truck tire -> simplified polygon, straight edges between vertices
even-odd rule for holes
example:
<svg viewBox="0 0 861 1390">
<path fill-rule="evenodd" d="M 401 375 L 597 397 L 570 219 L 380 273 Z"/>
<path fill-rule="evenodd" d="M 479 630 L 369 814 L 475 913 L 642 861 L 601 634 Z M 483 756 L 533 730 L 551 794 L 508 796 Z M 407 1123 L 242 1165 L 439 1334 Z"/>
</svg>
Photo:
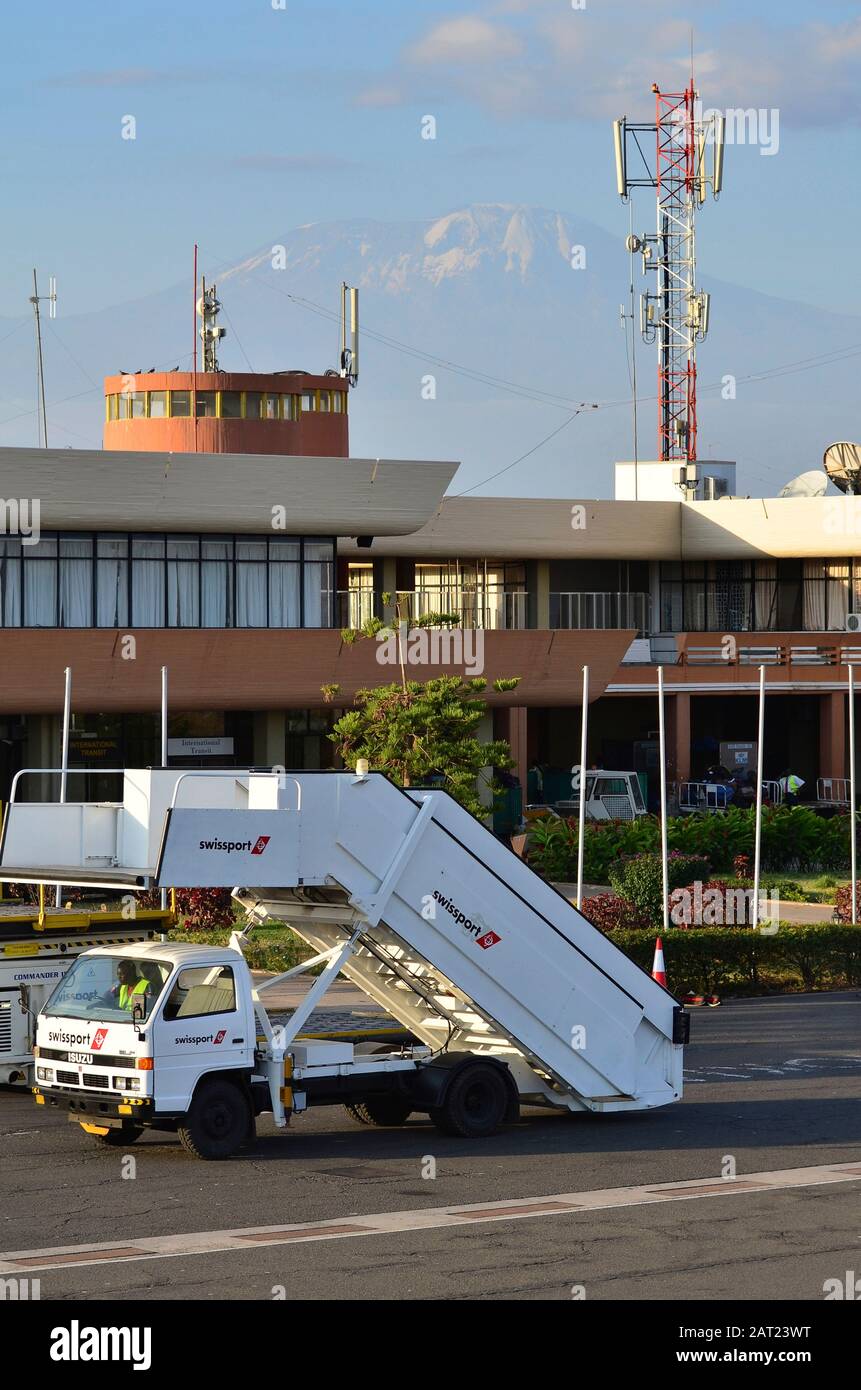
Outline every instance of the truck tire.
<svg viewBox="0 0 861 1390">
<path fill-rule="evenodd" d="M 214 1079 L 202 1082 L 196 1091 L 189 1111 L 177 1130 L 182 1144 L 186 1151 L 194 1157 L 205 1160 L 220 1160 L 232 1157 L 253 1133 L 253 1122 L 247 1097 L 239 1087 L 227 1080 Z"/>
<path fill-rule="evenodd" d="M 403 1125 L 412 1113 L 412 1106 L 410 1102 L 397 1096 L 380 1096 L 357 1102 L 346 1104 L 345 1109 L 352 1118 L 363 1124 L 381 1127 L 393 1127 Z"/>
<path fill-rule="evenodd" d="M 497 1067 L 490 1064 L 478 1062 L 463 1068 L 455 1075 L 448 1088 L 442 1106 L 429 1111 L 431 1120 L 441 1132 L 449 1135 L 468 1138 L 486 1137 L 496 1132 L 504 1122 L 509 1109 L 509 1095 L 505 1079 Z"/>
<path fill-rule="evenodd" d="M 81 1129 L 102 1144 L 111 1147 L 123 1147 L 133 1144 L 140 1138 L 144 1131 L 143 1126 L 125 1125 L 120 1128 L 110 1128 L 100 1134 L 96 1127 L 81 1124 Z"/>
</svg>

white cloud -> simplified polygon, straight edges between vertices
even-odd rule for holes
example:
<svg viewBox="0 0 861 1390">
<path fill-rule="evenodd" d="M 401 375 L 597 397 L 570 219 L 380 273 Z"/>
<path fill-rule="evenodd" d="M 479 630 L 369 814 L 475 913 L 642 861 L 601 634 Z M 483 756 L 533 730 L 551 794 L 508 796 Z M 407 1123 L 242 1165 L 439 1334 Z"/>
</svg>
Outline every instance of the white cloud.
<svg viewBox="0 0 861 1390">
<path fill-rule="evenodd" d="M 520 56 L 523 50 L 522 40 L 508 29 L 475 15 L 466 15 L 436 24 L 422 39 L 408 50 L 406 56 L 407 62 L 419 66 L 490 64 Z"/>
</svg>

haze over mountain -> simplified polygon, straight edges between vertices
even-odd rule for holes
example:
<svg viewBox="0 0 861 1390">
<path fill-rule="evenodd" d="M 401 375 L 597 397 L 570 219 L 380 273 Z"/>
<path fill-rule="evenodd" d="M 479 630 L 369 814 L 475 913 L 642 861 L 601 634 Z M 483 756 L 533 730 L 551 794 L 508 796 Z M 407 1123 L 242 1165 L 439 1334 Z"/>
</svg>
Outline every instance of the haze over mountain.
<svg viewBox="0 0 861 1390">
<path fill-rule="evenodd" d="M 562 425 L 556 436 L 480 492 L 573 497 L 612 495 L 612 461 L 632 456 L 629 366 L 618 306 L 628 299 L 628 262 L 623 240 L 575 213 L 497 204 L 472 206 L 426 222 L 378 222 L 362 219 L 306 225 L 281 234 L 241 261 L 220 261 L 217 245 L 203 247 L 207 279 L 216 278 L 228 333 L 219 358 L 225 370 L 323 369 L 337 365 L 339 284 L 343 280 L 361 286 L 362 339 L 359 388 L 351 396 L 351 451 L 357 455 L 457 459 L 464 463 L 452 489 L 460 492 L 499 472 Z M 834 439 L 859 437 L 856 375 L 861 347 L 861 320 L 753 292 L 700 275 L 712 297 L 711 336 L 699 351 L 701 457 L 737 459 L 740 491 L 773 495 L 792 475 L 819 465 L 824 447 Z M 99 447 L 102 421 L 101 376 L 191 363 L 191 285 L 185 280 L 160 293 L 93 313 L 43 322 L 50 443 Z M 0 368 L 5 389 L 0 415 L 0 444 L 37 444 L 32 320 L 0 321 Z M 656 426 L 656 350 L 637 343 L 640 457 L 654 457 Z M 829 354 L 859 354 L 754 380 L 748 378 Z M 736 399 L 724 399 L 720 384 L 729 374 L 736 378 Z M 653 288 L 636 263 L 635 289 Z M 564 424 L 581 402 L 600 404 Z"/>
</svg>

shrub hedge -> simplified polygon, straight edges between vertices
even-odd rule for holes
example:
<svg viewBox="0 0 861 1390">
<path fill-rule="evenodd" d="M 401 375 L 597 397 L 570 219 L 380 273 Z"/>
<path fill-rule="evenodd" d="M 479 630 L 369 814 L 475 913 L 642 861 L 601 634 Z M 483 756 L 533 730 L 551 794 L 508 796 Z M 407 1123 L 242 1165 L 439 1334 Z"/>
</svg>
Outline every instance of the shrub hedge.
<svg viewBox="0 0 861 1390">
<path fill-rule="evenodd" d="M 849 815 L 822 818 L 807 806 L 765 807 L 762 819 L 762 869 L 772 872 L 815 872 L 832 869 L 844 870 L 849 864 Z M 755 810 L 730 806 L 726 812 L 669 818 L 667 827 L 669 849 L 707 859 L 715 872 L 731 873 L 740 857 L 751 860 L 754 852 Z M 648 816 L 632 821 L 588 822 L 584 831 L 584 880 L 590 883 L 609 883 L 611 867 L 624 856 L 660 852 L 660 823 L 656 817 Z M 577 820 L 546 817 L 530 822 L 529 862 L 550 881 L 574 881 L 577 869 Z"/>
<path fill-rule="evenodd" d="M 756 994 L 833 989 L 861 984 L 861 928 L 823 924 L 799 925 L 782 923 L 775 934 L 736 928 L 700 928 L 681 931 L 672 928 L 662 936 L 669 989 L 678 997 L 689 991 L 701 994 Z M 651 972 L 655 944 L 653 931 L 616 930 L 611 939 L 647 971 Z"/>
</svg>

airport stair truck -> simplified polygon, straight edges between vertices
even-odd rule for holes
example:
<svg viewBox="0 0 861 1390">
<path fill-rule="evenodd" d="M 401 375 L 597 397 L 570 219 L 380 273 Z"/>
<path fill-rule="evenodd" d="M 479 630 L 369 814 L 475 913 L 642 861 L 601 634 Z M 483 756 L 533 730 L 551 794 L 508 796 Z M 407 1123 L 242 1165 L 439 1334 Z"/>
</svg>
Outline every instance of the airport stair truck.
<svg viewBox="0 0 861 1390">
<path fill-rule="evenodd" d="M 76 806 L 11 804 L 0 849 L 0 878 L 80 881 L 80 873 L 107 886 L 230 886 L 245 911 L 245 927 L 224 947 L 171 943 L 99 948 L 80 956 L 39 1017 L 36 1102 L 58 1108 L 106 1143 L 128 1144 L 147 1128 L 177 1131 L 185 1147 L 198 1158 L 226 1158 L 253 1138 L 255 1116 L 270 1111 L 278 1128 L 312 1105 L 340 1104 L 366 1124 L 396 1125 L 421 1112 L 447 1133 L 478 1139 L 517 1119 L 521 1104 L 600 1112 L 654 1108 L 680 1099 L 689 1018 L 668 993 L 444 791 L 399 788 L 378 772 L 206 773 L 153 769 L 126 771 L 123 803 L 112 804 L 113 832 L 101 825 L 98 846 L 63 831 Z M 365 1055 L 348 1042 L 302 1039 L 301 1030 L 340 971 L 402 1023 L 415 1042 Z M 255 986 L 242 951 L 249 929 L 266 921 L 287 923 L 316 953 L 287 976 L 323 964 L 299 1006 L 282 1022 L 268 1014 L 262 1002 L 273 980 Z"/>
</svg>

